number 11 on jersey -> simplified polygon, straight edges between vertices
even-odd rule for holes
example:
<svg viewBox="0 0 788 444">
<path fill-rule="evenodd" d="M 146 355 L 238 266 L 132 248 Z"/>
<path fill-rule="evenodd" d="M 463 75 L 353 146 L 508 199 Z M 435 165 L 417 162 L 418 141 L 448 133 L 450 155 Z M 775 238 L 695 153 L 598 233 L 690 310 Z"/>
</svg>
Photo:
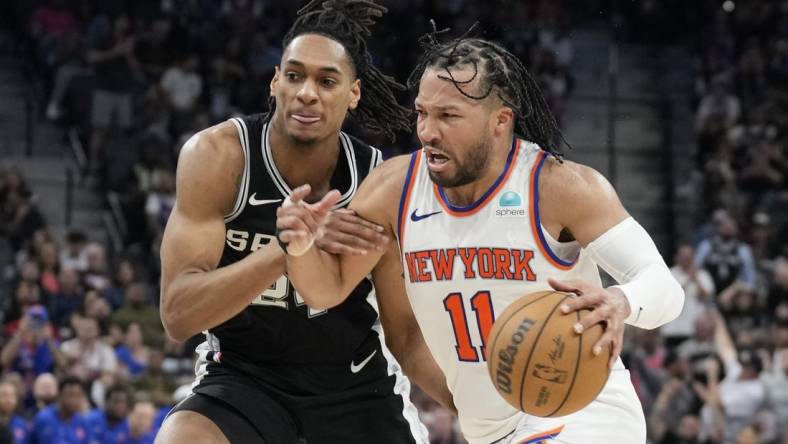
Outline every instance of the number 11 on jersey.
<svg viewBox="0 0 788 444">
<path fill-rule="evenodd" d="M 494 322 L 494 317 L 490 291 L 484 290 L 475 293 L 470 300 L 471 309 L 475 312 L 476 326 L 481 338 L 480 353 L 471 341 L 469 326 L 462 294 L 458 292 L 450 293 L 443 301 L 445 310 L 449 313 L 456 341 L 456 349 L 459 361 L 478 362 L 486 359 L 486 348 L 488 336 Z"/>
</svg>

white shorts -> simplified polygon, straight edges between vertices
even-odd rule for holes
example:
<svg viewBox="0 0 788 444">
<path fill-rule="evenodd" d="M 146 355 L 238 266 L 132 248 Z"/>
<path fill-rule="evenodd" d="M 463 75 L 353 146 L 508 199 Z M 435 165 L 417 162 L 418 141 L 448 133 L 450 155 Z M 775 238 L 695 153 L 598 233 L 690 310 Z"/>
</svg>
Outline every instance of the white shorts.
<svg viewBox="0 0 788 444">
<path fill-rule="evenodd" d="M 508 444 L 642 444 L 646 443 L 646 423 L 642 407 L 630 379 L 629 371 L 625 369 L 612 370 L 607 383 L 597 399 L 580 411 L 566 416 L 553 418 L 543 418 L 530 415 L 524 415 L 514 432 L 500 442 Z"/>
</svg>

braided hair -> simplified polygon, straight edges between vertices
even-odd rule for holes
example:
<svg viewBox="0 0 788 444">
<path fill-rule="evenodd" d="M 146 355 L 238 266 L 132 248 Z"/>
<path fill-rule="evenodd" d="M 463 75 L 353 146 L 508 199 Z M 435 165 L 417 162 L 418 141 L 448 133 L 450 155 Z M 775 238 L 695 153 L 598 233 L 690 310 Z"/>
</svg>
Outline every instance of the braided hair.
<svg viewBox="0 0 788 444">
<path fill-rule="evenodd" d="M 515 55 L 498 44 L 484 39 L 467 37 L 479 25 L 476 23 L 458 38 L 442 43 L 437 40 L 439 36 L 450 29 L 437 30 L 434 21 L 431 22 L 433 30 L 419 39 L 423 53 L 415 68 L 408 77 L 407 84 L 410 89 L 417 90 L 421 78 L 426 68 L 437 68 L 446 72 L 438 75 L 439 79 L 450 81 L 463 96 L 476 100 L 483 100 L 494 93 L 508 107 L 514 111 L 514 132 L 527 138 L 562 162 L 564 154 L 561 149 L 562 143 L 570 147 L 561 133 L 558 124 L 540 90 L 538 83 Z M 474 72 L 470 79 L 461 81 L 454 78 L 452 70 L 461 68 L 471 66 Z M 472 94 L 464 90 L 463 86 L 472 82 L 477 76 L 481 76 L 479 94 Z"/>
<path fill-rule="evenodd" d="M 284 49 L 297 37 L 304 34 L 318 34 L 336 41 L 343 46 L 350 59 L 355 76 L 362 81 L 363 92 L 357 107 L 349 112 L 362 127 L 377 133 L 383 133 L 393 141 L 396 131 L 410 132 L 411 111 L 398 103 L 393 90 L 405 91 L 405 86 L 397 82 L 391 77 L 384 74 L 372 64 L 372 59 L 367 49 L 366 37 L 371 36 L 370 27 L 375 24 L 375 19 L 387 12 L 386 8 L 369 0 L 312 0 L 298 11 L 296 20 L 283 39 Z M 268 110 L 264 117 L 266 123 L 272 118 L 276 105 L 274 97 L 269 97 Z"/>
</svg>

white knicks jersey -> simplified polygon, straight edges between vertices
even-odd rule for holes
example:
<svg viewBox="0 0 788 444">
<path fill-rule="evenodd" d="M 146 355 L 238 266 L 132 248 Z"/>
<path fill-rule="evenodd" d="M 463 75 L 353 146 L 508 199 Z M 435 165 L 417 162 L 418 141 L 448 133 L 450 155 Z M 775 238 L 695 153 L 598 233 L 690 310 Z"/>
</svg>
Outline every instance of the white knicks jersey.
<svg viewBox="0 0 788 444">
<path fill-rule="evenodd" d="M 596 264 L 589 259 L 577 242 L 558 243 L 541 227 L 538 208 L 538 176 L 548 154 L 531 142 L 515 139 L 504 169 L 492 186 L 478 201 L 467 207 L 453 206 L 447 199 L 443 189 L 432 182 L 429 176 L 425 157 L 420 150 L 413 154 L 399 206 L 398 236 L 402 253 L 407 293 L 429 349 L 444 372 L 456 405 L 463 434 L 472 443 L 490 443 L 503 437 L 514 430 L 523 415 L 499 397 L 489 377 L 485 357 L 485 341 L 497 314 L 525 294 L 550 289 L 546 279 L 580 279 L 601 284 Z"/>
</svg>

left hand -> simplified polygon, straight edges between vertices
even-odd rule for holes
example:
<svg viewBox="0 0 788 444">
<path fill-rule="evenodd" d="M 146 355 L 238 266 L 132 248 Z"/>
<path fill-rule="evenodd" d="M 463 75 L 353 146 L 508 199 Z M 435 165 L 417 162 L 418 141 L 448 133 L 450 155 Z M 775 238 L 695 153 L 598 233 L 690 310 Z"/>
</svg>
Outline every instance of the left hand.
<svg viewBox="0 0 788 444">
<path fill-rule="evenodd" d="M 548 283 L 557 291 L 573 293 L 580 297 L 570 299 L 561 305 L 561 310 L 565 314 L 584 309 L 592 311 L 581 318 L 574 328 L 575 332 L 579 334 L 596 324 L 603 323 L 605 332 L 598 342 L 594 346 L 592 350 L 595 355 L 599 355 L 606 347 L 610 347 L 611 351 L 609 365 L 611 369 L 621 352 L 623 345 L 624 321 L 629 316 L 631 309 L 628 301 L 622 291 L 616 288 L 606 289 L 588 282 L 575 280 L 569 281 L 558 281 L 554 279 L 548 279 Z"/>
</svg>

